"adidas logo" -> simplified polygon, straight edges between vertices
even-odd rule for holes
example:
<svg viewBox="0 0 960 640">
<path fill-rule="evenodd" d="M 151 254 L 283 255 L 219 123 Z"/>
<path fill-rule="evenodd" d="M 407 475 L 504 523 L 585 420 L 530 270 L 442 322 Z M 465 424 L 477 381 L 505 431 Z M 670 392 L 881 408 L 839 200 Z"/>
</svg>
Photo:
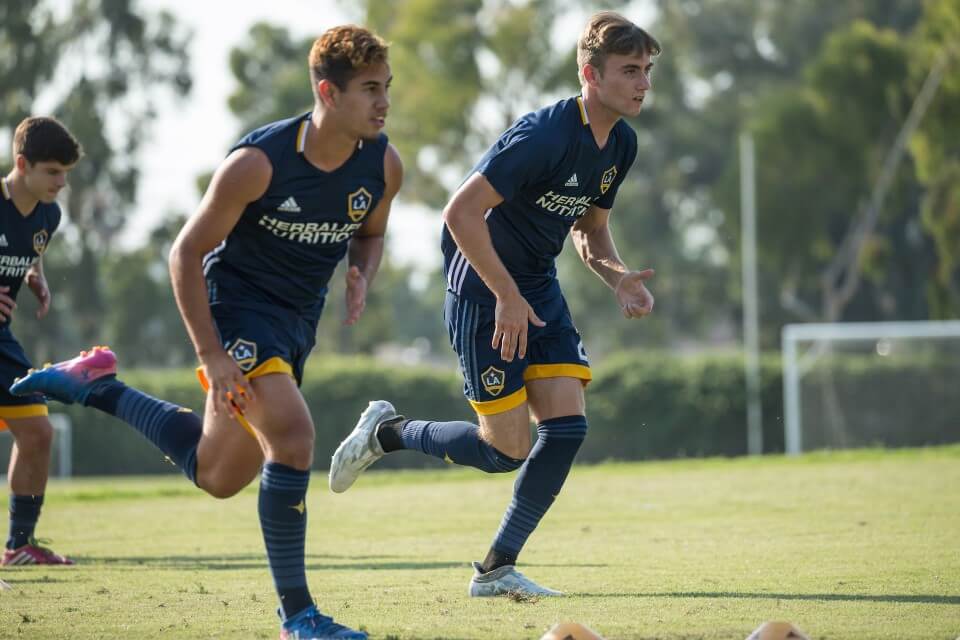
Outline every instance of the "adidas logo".
<svg viewBox="0 0 960 640">
<path fill-rule="evenodd" d="M 565 187 L 579 187 L 578 178 L 575 172 L 565 183 Z"/>
<path fill-rule="evenodd" d="M 287 212 L 301 212 L 301 209 L 295 199 L 291 196 L 286 199 L 283 203 L 278 206 L 277 210 Z"/>
<path fill-rule="evenodd" d="M 9 244 L 6 238 L 5 234 L 0 234 L 0 247 L 7 247 L 10 245 Z"/>
</svg>

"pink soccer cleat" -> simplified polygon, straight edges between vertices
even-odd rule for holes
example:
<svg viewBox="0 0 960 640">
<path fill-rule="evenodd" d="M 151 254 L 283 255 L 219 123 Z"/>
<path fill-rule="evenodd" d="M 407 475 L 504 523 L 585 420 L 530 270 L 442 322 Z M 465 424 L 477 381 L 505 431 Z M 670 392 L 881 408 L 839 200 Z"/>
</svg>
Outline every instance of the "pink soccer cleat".
<svg viewBox="0 0 960 640">
<path fill-rule="evenodd" d="M 45 366 L 38 370 L 31 369 L 25 377 L 16 380 L 10 389 L 10 393 L 17 395 L 42 394 L 66 404 L 79 403 L 83 405 L 97 382 L 109 376 L 115 376 L 117 361 L 115 354 L 107 346 L 95 346 L 89 351 L 83 351 L 79 356 L 67 361 Z"/>
<path fill-rule="evenodd" d="M 74 561 L 58 554 L 47 548 L 40 546 L 35 538 L 28 543 L 16 549 L 6 549 L 0 562 L 0 566 L 52 565 L 73 565 Z"/>
</svg>

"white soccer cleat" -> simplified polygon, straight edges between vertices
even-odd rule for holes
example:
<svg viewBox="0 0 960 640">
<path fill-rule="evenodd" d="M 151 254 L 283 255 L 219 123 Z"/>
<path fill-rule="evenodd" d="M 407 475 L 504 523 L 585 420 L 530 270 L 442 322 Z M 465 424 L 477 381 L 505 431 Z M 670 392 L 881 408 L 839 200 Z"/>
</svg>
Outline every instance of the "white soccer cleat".
<svg viewBox="0 0 960 640">
<path fill-rule="evenodd" d="M 7 590 L 11 590 L 12 588 L 10 585 L 2 580 L 0 580 L 0 591 Z"/>
<path fill-rule="evenodd" d="M 394 408 L 390 402 L 379 400 L 370 402 L 354 429 L 339 445 L 332 457 L 329 475 L 329 488 L 336 493 L 341 493 L 349 489 L 363 471 L 385 454 L 376 436 L 378 426 L 388 420 L 399 417 Z"/>
<path fill-rule="evenodd" d="M 563 596 L 563 593 L 538 585 L 518 571 L 513 565 L 506 565 L 493 570 L 487 573 L 483 573 L 480 563 L 474 561 L 473 565 L 475 572 L 470 582 L 468 594 L 472 597 L 488 597 L 504 595 L 535 596 L 544 597 Z"/>
</svg>

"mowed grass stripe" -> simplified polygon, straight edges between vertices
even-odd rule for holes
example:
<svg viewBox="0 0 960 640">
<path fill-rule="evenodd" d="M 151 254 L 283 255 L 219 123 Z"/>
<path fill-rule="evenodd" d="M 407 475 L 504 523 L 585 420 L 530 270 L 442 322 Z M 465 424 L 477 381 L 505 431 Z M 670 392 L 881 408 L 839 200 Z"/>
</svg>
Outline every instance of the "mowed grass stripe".
<svg viewBox="0 0 960 640">
<path fill-rule="evenodd" d="M 817 638 L 957 638 L 960 625 L 960 446 L 918 450 L 818 453 L 803 457 L 612 464 L 575 468 L 566 488 L 523 554 L 522 569 L 537 581 L 572 594 L 567 598 L 524 602 L 467 599 L 468 562 L 483 556 L 511 494 L 513 476 L 488 476 L 469 470 L 370 473 L 345 495 L 329 494 L 323 475 L 315 474 L 309 495 L 308 578 L 321 609 L 382 639 L 536 639 L 557 620 L 580 620 L 610 639 L 742 638 L 765 619 L 789 619 Z M 16 589 L 0 593 L 0 637 L 142 638 L 277 637 L 276 601 L 265 563 L 256 514 L 256 486 L 228 501 L 216 501 L 195 490 L 181 478 L 120 478 L 53 482 L 38 534 L 55 539 L 55 549 L 72 555 L 81 563 L 71 568 L 2 569 L 0 575 Z"/>
</svg>

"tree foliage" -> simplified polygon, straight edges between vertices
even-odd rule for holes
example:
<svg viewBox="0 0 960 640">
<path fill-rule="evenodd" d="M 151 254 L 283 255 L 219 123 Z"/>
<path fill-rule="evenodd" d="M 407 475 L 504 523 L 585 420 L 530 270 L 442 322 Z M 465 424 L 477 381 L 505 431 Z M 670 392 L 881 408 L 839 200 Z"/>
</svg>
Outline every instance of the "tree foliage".
<svg viewBox="0 0 960 640">
<path fill-rule="evenodd" d="M 64 348 L 64 339 L 74 346 L 104 339 L 102 327 L 105 305 L 100 261 L 109 255 L 116 234 L 130 219 L 140 177 L 139 155 L 148 139 L 150 122 L 156 117 L 156 102 L 163 94 L 186 95 L 191 86 L 186 49 L 190 36 L 169 12 L 151 13 L 140 10 L 132 0 L 76 0 L 59 12 L 55 2 L 9 2 L 0 4 L 0 49 L 11 52 L 0 63 L 0 82 L 4 83 L 4 100 L 0 102 L 0 131 L 9 131 L 41 103 L 54 105 L 47 111 L 59 117 L 80 140 L 86 155 L 71 174 L 66 200 L 68 227 L 55 239 L 46 265 L 54 296 L 54 314 L 42 324 L 19 322 L 19 335 L 41 354 L 49 354 L 55 342 L 58 351 Z"/>
</svg>

